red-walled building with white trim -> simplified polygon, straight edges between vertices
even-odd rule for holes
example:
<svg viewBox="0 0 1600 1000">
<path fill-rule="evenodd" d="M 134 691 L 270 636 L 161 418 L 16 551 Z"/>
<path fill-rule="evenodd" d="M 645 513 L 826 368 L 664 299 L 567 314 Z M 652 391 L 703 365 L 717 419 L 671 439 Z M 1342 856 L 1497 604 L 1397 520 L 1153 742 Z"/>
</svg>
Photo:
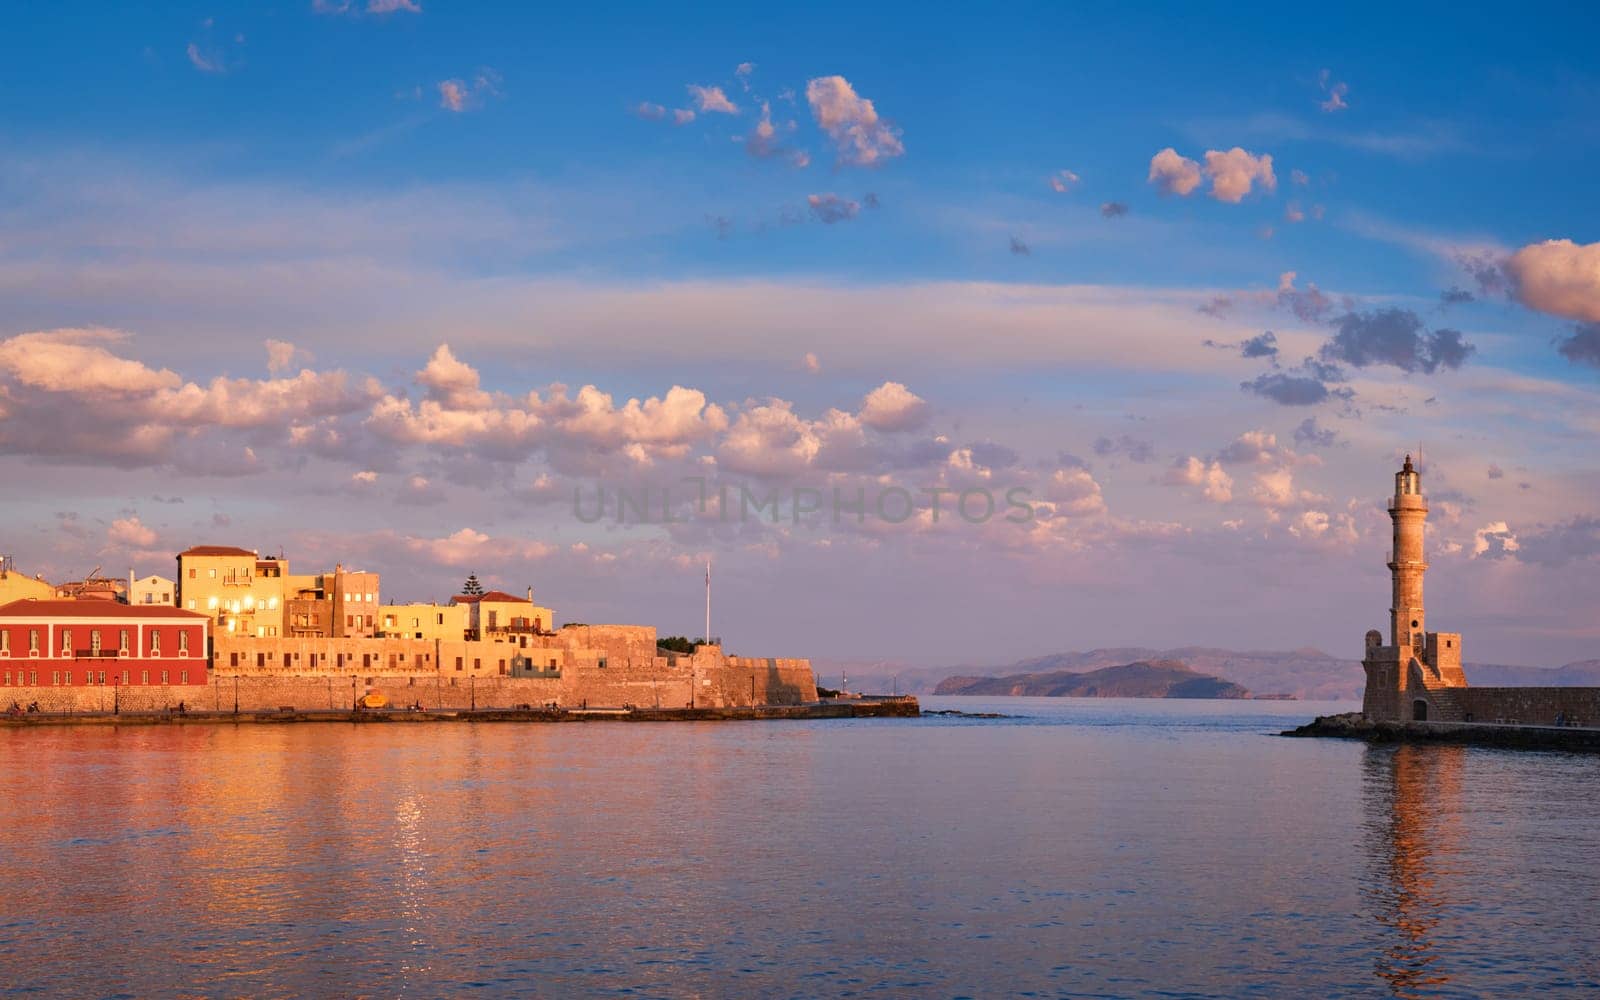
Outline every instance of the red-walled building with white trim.
<svg viewBox="0 0 1600 1000">
<path fill-rule="evenodd" d="M 127 605 L 112 601 L 23 599 L 0 606 L 0 687 L 204 685 L 207 681 L 209 616 L 171 606 Z"/>
</svg>

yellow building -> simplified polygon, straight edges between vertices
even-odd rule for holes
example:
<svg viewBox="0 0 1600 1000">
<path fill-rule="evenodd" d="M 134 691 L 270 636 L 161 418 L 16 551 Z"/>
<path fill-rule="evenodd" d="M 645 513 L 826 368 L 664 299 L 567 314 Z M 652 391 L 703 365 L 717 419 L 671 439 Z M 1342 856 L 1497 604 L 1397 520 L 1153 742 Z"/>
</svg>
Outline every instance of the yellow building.
<svg viewBox="0 0 1600 1000">
<path fill-rule="evenodd" d="M 378 610 L 376 635 L 381 638 L 400 638 L 460 641 L 464 639 L 468 621 L 467 606 L 454 604 L 413 603 L 381 605 Z"/>
<path fill-rule="evenodd" d="M 467 612 L 466 630 L 469 639 L 508 641 L 517 634 L 536 634 L 554 631 L 553 610 L 533 604 L 531 588 L 526 599 L 500 591 L 491 591 L 481 594 L 461 594 L 451 598 L 452 605 L 464 607 Z"/>
<path fill-rule="evenodd" d="M 0 557 L 0 605 L 22 599 L 50 600 L 56 596 L 56 588 L 39 577 L 28 577 L 16 571 L 9 556 Z"/>
<path fill-rule="evenodd" d="M 288 568 L 287 559 L 261 558 L 255 551 L 226 546 L 197 546 L 178 554 L 178 598 L 183 608 L 211 615 L 215 623 L 214 633 L 218 635 L 230 633 L 260 637 L 276 637 L 283 633 L 285 586 Z"/>
</svg>

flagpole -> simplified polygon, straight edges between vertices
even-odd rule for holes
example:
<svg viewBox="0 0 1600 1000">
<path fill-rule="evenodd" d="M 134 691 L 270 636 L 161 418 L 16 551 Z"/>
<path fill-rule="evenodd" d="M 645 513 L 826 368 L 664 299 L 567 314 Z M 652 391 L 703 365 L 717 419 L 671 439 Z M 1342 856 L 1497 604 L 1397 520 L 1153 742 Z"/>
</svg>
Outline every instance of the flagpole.
<svg viewBox="0 0 1600 1000">
<path fill-rule="evenodd" d="M 704 641 L 708 646 L 712 643 L 710 626 L 711 606 L 711 562 L 708 558 L 706 565 L 705 622 Z"/>
</svg>

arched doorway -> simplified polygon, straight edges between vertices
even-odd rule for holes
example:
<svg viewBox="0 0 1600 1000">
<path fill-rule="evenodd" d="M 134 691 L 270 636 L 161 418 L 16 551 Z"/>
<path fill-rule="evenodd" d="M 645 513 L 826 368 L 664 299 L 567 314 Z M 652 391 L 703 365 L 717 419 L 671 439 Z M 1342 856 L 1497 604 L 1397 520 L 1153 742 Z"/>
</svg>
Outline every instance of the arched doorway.
<svg viewBox="0 0 1600 1000">
<path fill-rule="evenodd" d="M 1414 701 L 1413 706 L 1413 717 L 1414 721 L 1427 721 L 1428 715 L 1428 708 L 1427 703 L 1423 700 L 1419 699 Z"/>
</svg>

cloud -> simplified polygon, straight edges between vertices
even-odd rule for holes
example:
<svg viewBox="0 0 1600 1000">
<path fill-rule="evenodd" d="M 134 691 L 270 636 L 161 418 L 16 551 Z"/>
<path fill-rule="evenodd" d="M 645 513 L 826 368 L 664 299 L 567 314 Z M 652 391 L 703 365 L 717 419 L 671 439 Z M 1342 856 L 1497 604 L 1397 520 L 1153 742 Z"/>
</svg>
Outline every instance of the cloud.
<svg viewBox="0 0 1600 1000">
<path fill-rule="evenodd" d="M 1308 417 L 1297 426 L 1294 432 L 1295 443 L 1300 445 L 1327 448 L 1332 447 L 1338 443 L 1338 434 L 1334 429 L 1321 427 L 1315 417 Z"/>
<path fill-rule="evenodd" d="M 647 102 L 640 102 L 632 111 L 638 117 L 650 120 L 662 120 L 668 111 L 663 105 Z"/>
<path fill-rule="evenodd" d="M 844 77 L 836 75 L 811 79 L 806 86 L 806 97 L 815 120 L 832 141 L 841 163 L 859 166 L 873 166 L 902 155 L 904 150 L 899 131 L 880 119 L 872 101 L 858 95 L 852 86 Z"/>
<path fill-rule="evenodd" d="M 1070 170 L 1062 169 L 1049 176 L 1047 182 L 1052 190 L 1058 193 L 1067 193 L 1080 182 L 1079 175 Z"/>
<path fill-rule="evenodd" d="M 1504 470 L 1496 464 L 1491 464 L 1488 468 L 1486 474 L 1488 479 L 1493 480 L 1503 479 L 1506 476 Z"/>
<path fill-rule="evenodd" d="M 1322 91 L 1327 95 L 1326 99 L 1318 103 L 1321 110 L 1327 113 L 1332 113 L 1347 109 L 1349 105 L 1344 99 L 1349 89 L 1347 83 L 1340 81 L 1332 81 L 1330 70 L 1324 69 L 1319 76 L 1319 85 Z"/>
<path fill-rule="evenodd" d="M 738 114 L 738 107 L 730 101 L 720 87 L 690 84 L 686 87 L 699 112 L 706 113 Z"/>
<path fill-rule="evenodd" d="M 107 531 L 107 541 L 111 546 L 130 549 L 148 549 L 154 546 L 158 537 L 156 532 L 143 524 L 136 515 L 114 520 Z"/>
<path fill-rule="evenodd" d="M 685 108 L 686 109 L 674 109 L 672 114 L 674 126 L 682 126 L 691 123 L 696 119 L 696 115 L 693 110 Z"/>
<path fill-rule="evenodd" d="M 303 361 L 311 361 L 313 355 L 290 342 L 268 338 L 264 343 L 268 354 L 268 372 L 275 375 L 287 370 L 295 364 L 297 358 Z"/>
<path fill-rule="evenodd" d="M 1250 193 L 1256 183 L 1270 192 L 1277 188 L 1270 155 L 1254 155 L 1239 147 L 1226 151 L 1209 150 L 1204 155 L 1204 166 L 1177 153 L 1173 147 L 1166 147 L 1151 158 L 1147 180 L 1162 193 L 1186 197 L 1201 186 L 1203 178 L 1211 181 L 1211 196 L 1220 202 L 1237 203 Z"/>
<path fill-rule="evenodd" d="M 817 355 L 813 352 L 807 352 L 802 359 L 802 366 L 809 374 L 817 374 L 821 372 L 821 365 Z"/>
<path fill-rule="evenodd" d="M 1458 369 L 1475 350 L 1474 345 L 1465 342 L 1460 331 L 1442 328 L 1430 332 L 1425 330 L 1422 320 L 1412 311 L 1393 307 L 1363 313 L 1351 312 L 1339 319 L 1339 332 L 1324 345 L 1319 352 L 1324 361 L 1345 363 L 1361 368 L 1377 365 L 1390 365 L 1410 374 L 1420 371 L 1429 375 L 1440 369 Z"/>
<path fill-rule="evenodd" d="M 1568 238 L 1528 245 L 1518 250 L 1505 261 L 1505 271 L 1511 280 L 1516 298 L 1530 309 L 1589 323 L 1600 323 L 1600 242 L 1580 246 Z"/>
<path fill-rule="evenodd" d="M 1275 360 L 1278 356 L 1277 338 L 1272 331 L 1266 331 L 1261 334 L 1244 340 L 1240 346 L 1240 355 L 1245 358 L 1270 358 Z"/>
<path fill-rule="evenodd" d="M 1125 216 L 1129 213 L 1129 208 L 1125 203 L 1113 201 L 1103 203 L 1100 207 L 1100 214 L 1105 218 L 1115 218 Z"/>
<path fill-rule="evenodd" d="M 1236 204 L 1251 192 L 1254 183 L 1259 182 L 1263 189 L 1273 192 L 1276 188 L 1271 155 L 1253 155 L 1238 146 L 1226 152 L 1210 151 L 1205 153 L 1205 172 L 1212 182 L 1212 197 L 1220 201 Z"/>
<path fill-rule="evenodd" d="M 861 208 L 857 202 L 842 198 L 830 192 L 825 194 L 812 194 L 807 196 L 807 202 L 812 213 L 819 221 L 830 225 L 838 222 L 851 220 L 857 217 Z"/>
<path fill-rule="evenodd" d="M 1333 300 L 1320 291 L 1315 283 L 1309 283 L 1305 289 L 1297 289 L 1294 284 L 1298 274 L 1293 271 L 1286 271 L 1280 277 L 1276 298 L 1278 306 L 1289 309 L 1296 317 L 1306 322 L 1321 322 L 1332 310 L 1335 304 Z"/>
<path fill-rule="evenodd" d="M 1233 479 L 1216 460 L 1208 462 L 1193 456 L 1181 457 L 1165 474 L 1163 481 L 1166 485 L 1200 487 L 1203 498 L 1214 503 L 1229 503 L 1233 498 Z"/>
<path fill-rule="evenodd" d="M 1446 306 L 1473 303 L 1475 299 L 1474 293 L 1455 286 L 1440 293 L 1441 306 Z"/>
<path fill-rule="evenodd" d="M 1503 558 L 1518 551 L 1520 546 L 1517 537 L 1505 521 L 1491 522 L 1476 530 L 1471 554 L 1473 558 Z"/>
<path fill-rule="evenodd" d="M 1290 173 L 1292 183 L 1298 186 L 1308 186 L 1311 181 L 1307 173 L 1299 169 L 1292 169 Z"/>
<path fill-rule="evenodd" d="M 1197 162 L 1182 156 L 1172 147 L 1167 147 L 1155 154 L 1150 161 L 1148 183 L 1155 185 L 1161 193 L 1185 197 L 1202 184 L 1202 174 L 1200 166 Z"/>
<path fill-rule="evenodd" d="M 1138 439 L 1123 433 L 1114 439 L 1110 437 L 1100 437 L 1092 444 L 1095 454 L 1103 458 L 1109 458 L 1121 454 L 1134 463 L 1147 463 L 1155 459 L 1155 448 L 1151 442 Z"/>
<path fill-rule="evenodd" d="M 746 92 L 750 91 L 750 84 L 749 79 L 756 69 L 756 65 L 752 62 L 747 61 L 739 64 L 735 69 L 735 75 Z"/>
<path fill-rule="evenodd" d="M 1243 390 L 1285 406 L 1305 406 L 1316 405 L 1333 399 L 1350 400 L 1355 395 L 1348 387 L 1332 387 L 1345 379 L 1343 374 L 1336 366 L 1320 362 L 1313 358 L 1306 358 L 1301 365 L 1290 369 L 1268 372 L 1240 384 Z"/>
<path fill-rule="evenodd" d="M 1500 537 L 1509 539 L 1510 545 L 1501 544 L 1500 553 L 1514 552 L 1518 561 L 1549 567 L 1557 566 L 1572 562 L 1593 559 L 1600 555 L 1600 518 L 1592 515 L 1579 515 L 1569 521 L 1550 525 L 1541 525 L 1512 534 L 1503 531 Z M 1498 526 L 1504 530 L 1505 525 L 1502 521 Z"/>
<path fill-rule="evenodd" d="M 439 106 L 453 113 L 461 113 L 480 106 L 484 96 L 499 96 L 499 75 L 491 69 L 483 69 L 476 74 L 470 83 L 457 78 L 440 81 L 436 86 L 440 97 Z"/>
<path fill-rule="evenodd" d="M 186 49 L 187 58 L 196 69 L 204 73 L 219 74 L 226 72 L 221 55 L 214 53 L 202 53 L 197 43 L 190 42 Z"/>
<path fill-rule="evenodd" d="M 770 102 L 762 101 L 761 106 L 761 115 L 755 126 L 745 139 L 745 147 L 750 156 L 760 159 L 765 159 L 783 156 L 795 167 L 803 168 L 810 164 L 810 155 L 804 151 L 787 148 L 778 138 L 778 132 L 771 119 Z M 793 130 L 795 123 L 790 121 L 787 128 Z"/>
<path fill-rule="evenodd" d="M 1009 250 L 1012 255 L 1024 256 L 1031 255 L 1031 247 L 1014 235 L 1009 238 Z"/>
<path fill-rule="evenodd" d="M 1557 343 L 1559 352 L 1571 362 L 1600 368 L 1600 323 L 1583 323 L 1575 325 L 1573 334 Z"/>
<path fill-rule="evenodd" d="M 913 430 L 925 424 L 930 414 L 927 403 L 901 383 L 891 381 L 884 383 L 872 391 L 864 398 L 859 418 L 863 425 L 880 431 L 893 432 Z"/>
<path fill-rule="evenodd" d="M 1298 223 L 1303 222 L 1306 217 L 1298 202 L 1291 202 L 1286 206 L 1285 213 L 1285 221 L 1292 223 Z"/>
<path fill-rule="evenodd" d="M 421 4 L 412 0 L 368 0 L 366 11 L 372 14 L 387 14 L 399 12 L 418 13 L 422 12 Z"/>
</svg>

